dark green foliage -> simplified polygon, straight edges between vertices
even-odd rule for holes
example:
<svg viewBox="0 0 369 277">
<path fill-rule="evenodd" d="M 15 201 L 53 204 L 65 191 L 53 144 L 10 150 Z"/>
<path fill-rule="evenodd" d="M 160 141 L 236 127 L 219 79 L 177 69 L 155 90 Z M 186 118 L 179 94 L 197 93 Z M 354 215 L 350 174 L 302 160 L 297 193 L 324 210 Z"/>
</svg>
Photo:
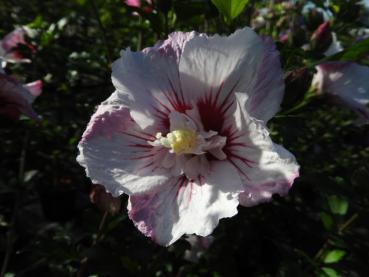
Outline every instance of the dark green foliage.
<svg viewBox="0 0 369 277">
<path fill-rule="evenodd" d="M 226 1 L 188 0 L 154 1 L 153 12 L 125 6 L 121 0 L 76 0 L 72 1 L 0 0 L 0 39 L 17 25 L 27 25 L 37 31 L 33 37 L 28 39 L 37 49 L 31 64 L 11 65 L 6 70 L 26 82 L 41 78 L 44 82 L 43 94 L 35 101 L 34 108 L 44 118 L 38 123 L 25 118 L 15 123 L 1 121 L 0 200 L 0 263 L 7 259 L 6 276 L 246 276 L 369 276 L 369 125 L 356 126 L 354 114 L 330 103 L 325 97 L 315 97 L 309 87 L 314 65 L 325 59 L 321 53 L 301 50 L 300 45 L 308 42 L 312 33 L 321 22 L 322 16 L 318 13 L 301 14 L 301 1 L 289 10 L 276 1 L 241 1 L 237 7 L 228 9 L 226 15 L 221 7 Z M 282 144 L 295 155 L 301 167 L 300 175 L 286 199 L 276 196 L 273 202 L 250 208 L 240 207 L 238 216 L 222 220 L 214 233 L 215 240 L 197 263 L 186 261 L 183 254 L 192 246 L 183 238 L 168 248 L 159 246 L 143 236 L 133 225 L 126 213 L 127 198 L 122 197 L 122 212 L 117 215 L 108 215 L 103 226 L 98 230 L 104 214 L 89 202 L 90 181 L 75 160 L 77 153 L 77 144 L 95 107 L 115 90 L 110 81 L 111 62 L 119 56 L 120 49 L 129 47 L 135 51 L 151 45 L 174 30 L 194 30 L 210 33 L 229 33 L 234 29 L 250 24 L 258 9 L 264 7 L 271 8 L 266 15 L 268 23 L 256 31 L 260 34 L 271 35 L 278 42 L 280 33 L 306 17 L 308 29 L 293 26 L 289 41 L 277 44 L 280 51 L 287 89 L 281 112 L 269 124 L 273 140 Z M 368 63 L 368 38 L 355 45 L 356 38 L 349 34 L 349 30 L 360 27 L 359 12 L 351 1 L 331 1 L 334 20 L 332 27 L 342 41 L 346 50 L 330 58 L 334 60 L 353 60 L 363 63 Z M 326 1 L 313 1 L 320 5 Z"/>
</svg>

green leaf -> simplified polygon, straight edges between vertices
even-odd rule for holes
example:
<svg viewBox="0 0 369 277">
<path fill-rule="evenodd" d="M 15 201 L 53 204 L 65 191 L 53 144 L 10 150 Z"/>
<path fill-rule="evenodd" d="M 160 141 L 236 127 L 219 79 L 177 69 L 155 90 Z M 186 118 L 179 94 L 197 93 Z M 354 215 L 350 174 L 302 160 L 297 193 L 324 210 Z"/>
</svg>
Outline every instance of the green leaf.
<svg viewBox="0 0 369 277">
<path fill-rule="evenodd" d="M 86 4 L 86 0 L 75 0 L 75 2 L 82 6 L 84 6 Z"/>
<path fill-rule="evenodd" d="M 344 50 L 338 53 L 320 60 L 315 62 L 309 63 L 307 66 L 308 68 L 316 66 L 316 65 L 330 61 L 357 61 L 366 56 L 367 54 L 369 57 L 369 38 L 357 43 L 351 47 Z"/>
<path fill-rule="evenodd" d="M 324 263 L 335 263 L 340 261 L 346 254 L 347 253 L 343 250 L 336 249 L 327 253 L 327 254 L 324 259 Z"/>
<path fill-rule="evenodd" d="M 325 228 L 325 229 L 330 230 L 332 230 L 334 223 L 334 222 L 331 215 L 328 214 L 324 212 L 321 212 L 320 215 L 321 221 L 322 221 Z"/>
<path fill-rule="evenodd" d="M 140 269 L 140 265 L 137 262 L 136 260 L 129 258 L 131 257 L 126 256 L 122 256 L 121 258 L 121 262 L 124 267 L 132 274 L 138 273 L 136 272 Z"/>
<path fill-rule="evenodd" d="M 328 57 L 328 60 L 333 61 L 339 60 L 342 61 L 355 61 L 366 55 L 369 55 L 369 38 L 357 43 L 351 47 L 340 52 L 332 56 Z"/>
<path fill-rule="evenodd" d="M 323 267 L 322 270 L 325 274 L 324 275 L 320 275 L 321 277 L 325 276 L 324 277 L 328 276 L 329 277 L 340 277 L 340 276 L 334 269 L 326 267 Z"/>
<path fill-rule="evenodd" d="M 30 28 L 35 28 L 33 29 L 41 28 L 44 22 L 42 17 L 39 14 L 33 21 L 26 25 Z"/>
<path fill-rule="evenodd" d="M 343 198 L 339 197 L 335 195 L 328 197 L 328 202 L 330 209 L 333 214 L 341 215 L 345 215 L 347 212 L 349 203 Z"/>
<path fill-rule="evenodd" d="M 241 12 L 245 9 L 245 8 L 249 1 L 250 0 L 212 0 L 212 2 L 217 8 L 220 14 L 224 16 L 226 22 L 229 23 L 242 13 Z"/>
</svg>

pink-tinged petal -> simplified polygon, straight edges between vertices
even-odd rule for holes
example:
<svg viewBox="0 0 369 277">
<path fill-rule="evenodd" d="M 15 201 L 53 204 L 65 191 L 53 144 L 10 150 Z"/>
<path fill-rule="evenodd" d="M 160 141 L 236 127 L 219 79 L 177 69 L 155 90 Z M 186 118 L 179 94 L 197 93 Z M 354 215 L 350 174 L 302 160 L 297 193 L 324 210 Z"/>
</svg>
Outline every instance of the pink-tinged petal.
<svg viewBox="0 0 369 277">
<path fill-rule="evenodd" d="M 266 122 L 274 116 L 278 111 L 284 95 L 284 83 L 283 72 L 281 66 L 279 54 L 274 43 L 270 37 L 264 37 L 262 42 L 263 56 L 261 64 L 258 69 L 255 86 L 253 88 L 249 93 L 249 98 L 246 104 L 246 108 L 251 116 Z"/>
<path fill-rule="evenodd" d="M 244 28 L 227 37 L 216 35 L 210 37 L 202 36 L 195 37 L 186 43 L 179 64 L 179 69 L 181 82 L 185 97 L 188 102 L 203 100 L 204 103 L 207 100 L 215 105 L 225 106 L 232 102 L 235 91 L 249 93 L 256 81 L 257 69 L 259 68 L 263 53 L 262 40 L 251 28 Z M 200 112 L 203 108 L 199 108 Z"/>
<path fill-rule="evenodd" d="M 249 175 L 252 180 L 249 185 L 245 185 L 245 191 L 239 195 L 240 204 L 247 207 L 253 206 L 271 200 L 273 195 L 277 194 L 281 196 L 286 196 L 294 181 L 299 176 L 298 167 L 294 161 L 293 155 L 280 145 L 274 144 L 274 150 L 270 150 L 269 156 L 260 160 L 259 164 L 261 169 L 257 177 Z"/>
<path fill-rule="evenodd" d="M 18 44 L 26 44 L 26 42 L 24 38 L 25 34 L 25 30 L 21 28 L 18 28 L 13 31 L 5 36 L 1 42 L 1 46 L 4 50 L 9 51 L 18 46 Z"/>
<path fill-rule="evenodd" d="M 273 193 L 278 193 L 285 196 L 286 190 L 291 187 L 294 179 L 298 176 L 299 168 L 293 155 L 281 146 L 274 144 L 270 138 L 269 134 L 264 122 L 256 119 L 249 116 L 244 108 L 243 108 L 248 98 L 242 93 L 237 94 L 237 109 L 234 115 L 237 129 L 231 131 L 226 145 L 223 150 L 227 155 L 227 159 L 237 170 L 243 180 L 244 190 L 244 194 L 240 196 L 240 205 L 250 206 L 253 203 L 265 201 L 270 199 Z M 269 193 L 263 193 L 269 188 Z"/>
<path fill-rule="evenodd" d="M 15 79 L 0 72 L 0 101 L 1 103 L 0 114 L 18 121 L 20 114 L 23 114 L 37 120 L 39 117 L 34 111 L 31 105 L 34 99 L 30 92 Z"/>
<path fill-rule="evenodd" d="M 162 245 L 170 245 L 180 238 L 184 234 L 196 234 L 202 236 L 206 236 L 210 234 L 217 225 L 220 219 L 233 216 L 237 213 L 238 199 L 238 193 L 242 188 L 240 180 L 237 173 L 233 167 L 226 163 L 220 162 L 214 162 L 212 166 L 210 175 L 206 178 L 202 184 L 191 182 L 182 177 L 172 179 L 156 193 L 139 196 L 130 196 L 128 208 L 129 216 L 133 221 L 138 229 L 146 235 L 150 237 L 156 242 Z"/>
<path fill-rule="evenodd" d="M 369 66 L 364 66 L 349 62 L 329 62 L 327 63 L 321 64 L 316 67 L 317 71 L 313 78 L 312 85 L 316 88 L 318 94 L 326 93 L 338 100 L 361 116 L 367 120 L 369 120 L 369 110 L 367 106 L 369 103 Z"/>
<path fill-rule="evenodd" d="M 27 63 L 31 61 L 29 59 L 25 59 L 22 54 L 18 51 L 16 49 L 20 44 L 25 45 L 31 49 L 33 51 L 35 51 L 32 45 L 28 44 L 25 40 L 24 37 L 26 33 L 24 29 L 22 28 L 16 28 L 15 30 L 8 34 L 1 40 L 0 45 L 0 56 L 7 62 L 19 63 L 23 62 Z"/>
<path fill-rule="evenodd" d="M 31 94 L 33 96 L 36 98 L 37 97 L 42 93 L 43 82 L 41 80 L 37 80 L 37 81 L 32 82 L 24 85 L 24 86 Z"/>
<path fill-rule="evenodd" d="M 129 109 L 123 105 L 119 103 L 119 98 L 115 92 L 111 97 L 101 104 L 91 119 L 78 147 L 80 152 L 77 160 L 86 170 L 87 176 L 91 178 L 92 182 L 96 184 L 103 184 L 107 190 L 115 197 L 125 193 L 129 194 L 138 193 L 147 193 L 155 190 L 163 184 L 167 182 L 170 177 L 169 170 L 159 166 L 166 153 L 160 149 L 155 148 L 147 143 L 149 141 L 154 141 L 155 137 L 151 134 L 142 131 L 131 117 Z"/>
</svg>

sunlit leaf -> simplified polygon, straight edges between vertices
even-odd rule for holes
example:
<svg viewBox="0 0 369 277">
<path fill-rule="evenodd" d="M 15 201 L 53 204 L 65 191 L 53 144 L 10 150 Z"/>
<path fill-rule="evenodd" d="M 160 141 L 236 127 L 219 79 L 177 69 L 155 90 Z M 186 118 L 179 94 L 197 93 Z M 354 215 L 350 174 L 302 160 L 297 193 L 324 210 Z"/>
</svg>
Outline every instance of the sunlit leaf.
<svg viewBox="0 0 369 277">
<path fill-rule="evenodd" d="M 328 58 L 328 60 L 337 61 L 335 60 L 346 61 L 355 61 L 366 55 L 369 55 L 369 38 L 357 43 L 351 47 L 344 50 Z"/>
<path fill-rule="evenodd" d="M 330 209 L 333 214 L 341 215 L 345 215 L 347 212 L 349 204 L 348 203 L 344 198 L 339 197 L 335 195 L 328 197 L 328 202 Z"/>
<path fill-rule="evenodd" d="M 340 261 L 346 254 L 346 252 L 344 250 L 336 249 L 327 253 L 327 254 L 324 259 L 324 263 L 335 263 Z"/>
<path fill-rule="evenodd" d="M 323 266 L 322 271 L 325 273 L 320 275 L 322 277 L 324 276 L 325 277 L 329 276 L 327 277 L 340 277 L 340 275 L 332 268 L 324 267 Z"/>
<path fill-rule="evenodd" d="M 331 216 L 328 214 L 324 212 L 323 211 L 320 215 L 321 221 L 322 221 L 324 226 L 327 230 L 331 230 L 333 226 L 334 222 Z"/>
<path fill-rule="evenodd" d="M 242 13 L 249 1 L 247 0 L 212 0 L 212 2 L 217 8 L 219 12 L 219 13 L 223 15 L 227 23 L 229 23 Z"/>
</svg>

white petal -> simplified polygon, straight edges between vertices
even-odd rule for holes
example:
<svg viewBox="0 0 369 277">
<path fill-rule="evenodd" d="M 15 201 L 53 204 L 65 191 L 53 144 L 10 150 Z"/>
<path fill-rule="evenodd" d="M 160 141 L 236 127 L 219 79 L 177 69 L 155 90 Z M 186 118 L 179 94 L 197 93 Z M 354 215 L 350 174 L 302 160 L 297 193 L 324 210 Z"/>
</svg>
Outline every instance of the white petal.
<svg viewBox="0 0 369 277">
<path fill-rule="evenodd" d="M 233 96 L 233 92 L 238 91 L 249 93 L 256 79 L 257 71 L 262 58 L 263 47 L 259 47 L 262 43 L 261 38 L 257 36 L 253 30 L 249 28 L 244 28 L 227 37 L 222 37 L 217 35 L 210 37 L 196 37 L 188 41 L 185 46 L 179 64 L 180 77 L 183 90 L 186 98 L 188 102 L 202 98 L 208 97 L 221 104 Z"/>
<path fill-rule="evenodd" d="M 196 130 L 196 124 L 187 116 L 183 113 L 180 113 L 176 111 L 174 111 L 169 114 L 170 126 L 170 131 L 172 131 L 180 129 L 185 129 Z"/>
<path fill-rule="evenodd" d="M 239 195 L 240 204 L 247 207 L 257 205 L 257 204 L 271 200 L 273 194 L 278 194 L 281 196 L 286 196 L 293 183 L 295 178 L 299 177 L 298 168 L 299 168 L 294 159 L 293 155 L 280 145 L 274 144 L 274 148 L 269 150 L 265 150 L 259 162 L 256 166 L 259 167 L 245 171 L 250 180 L 245 182 L 245 191 Z"/>
<path fill-rule="evenodd" d="M 164 168 L 171 168 L 175 165 L 176 161 L 176 154 L 171 153 L 168 151 L 163 158 L 161 164 Z"/>
<path fill-rule="evenodd" d="M 258 69 L 255 85 L 249 94 L 250 95 L 246 105 L 246 109 L 251 116 L 266 122 L 276 114 L 280 107 L 284 93 L 284 82 L 283 73 L 280 61 L 279 53 L 276 49 L 275 45 L 271 38 L 265 37 L 262 44 L 263 52 L 263 56 L 261 64 Z"/>
<path fill-rule="evenodd" d="M 115 93 L 109 99 L 101 104 L 96 112 L 93 116 L 78 146 L 80 153 L 76 160 L 85 167 L 87 176 L 91 178 L 93 183 L 104 185 L 109 192 L 116 196 L 125 193 L 129 194 L 138 193 L 143 193 L 157 189 L 160 185 L 166 182 L 170 177 L 167 169 L 162 168 L 160 164 L 166 152 L 148 144 L 146 140 L 155 139 L 153 136 L 142 131 L 135 123 L 129 115 L 129 109 L 119 104 Z"/>
<path fill-rule="evenodd" d="M 217 162 L 212 165 L 211 172 L 204 184 L 182 182 L 181 179 L 174 179 L 159 191 L 157 193 L 144 196 L 131 196 L 128 207 L 130 217 L 134 222 L 138 229 L 161 245 L 169 245 L 176 241 L 184 234 L 196 234 L 202 236 L 206 236 L 210 234 L 217 225 L 221 218 L 230 217 L 234 216 L 237 212 L 238 200 L 238 193 L 241 189 L 241 184 L 237 173 L 228 163 Z"/>
<path fill-rule="evenodd" d="M 112 81 L 118 92 L 126 98 L 131 112 L 131 116 L 143 130 L 157 122 L 165 125 L 169 113 L 174 110 L 181 110 L 185 106 L 178 78 L 178 67 L 176 58 L 170 55 L 153 47 L 144 52 L 133 52 L 126 50 L 121 52 L 121 58 L 113 63 Z"/>
<path fill-rule="evenodd" d="M 154 47 L 152 47 L 144 49 L 144 52 L 155 50 L 158 51 L 165 52 L 165 54 L 175 57 L 175 58 L 177 62 L 180 60 L 185 44 L 190 40 L 196 36 L 204 36 L 203 34 L 199 34 L 193 31 L 191 32 L 174 32 L 168 35 L 168 37 L 166 40 L 158 42 Z"/>
<path fill-rule="evenodd" d="M 338 99 L 361 116 L 367 120 L 369 120 L 369 110 L 367 106 L 369 103 L 369 67 L 347 62 L 330 62 L 321 64 L 316 67 L 317 71 L 313 79 L 313 86 L 317 88 L 318 93 L 327 93 Z"/>
<path fill-rule="evenodd" d="M 335 33 L 333 31 L 332 36 L 332 42 L 329 47 L 324 53 L 325 56 L 330 56 L 335 54 L 343 50 L 343 48 L 340 42 L 340 41 L 337 40 L 337 37 Z"/>
<path fill-rule="evenodd" d="M 193 157 L 186 161 L 186 162 L 184 166 L 184 172 L 188 179 L 197 180 L 195 179 L 202 178 L 208 176 L 208 175 L 210 171 L 210 165 L 207 159 L 204 155 L 194 155 Z"/>
</svg>

